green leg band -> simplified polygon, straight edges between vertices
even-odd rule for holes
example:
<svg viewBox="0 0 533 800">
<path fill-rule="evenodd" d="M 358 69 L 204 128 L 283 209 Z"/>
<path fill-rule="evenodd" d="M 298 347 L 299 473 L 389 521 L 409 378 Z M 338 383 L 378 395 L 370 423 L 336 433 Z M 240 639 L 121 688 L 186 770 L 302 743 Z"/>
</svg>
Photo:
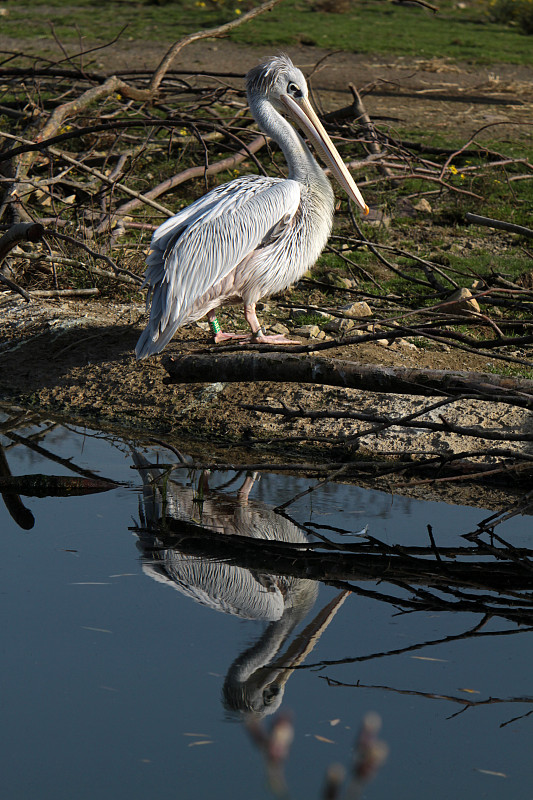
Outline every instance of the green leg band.
<svg viewBox="0 0 533 800">
<path fill-rule="evenodd" d="M 221 331 L 221 329 L 218 321 L 216 317 L 212 319 L 214 320 L 210 320 L 209 324 L 210 324 L 213 334 L 215 335 Z"/>
</svg>

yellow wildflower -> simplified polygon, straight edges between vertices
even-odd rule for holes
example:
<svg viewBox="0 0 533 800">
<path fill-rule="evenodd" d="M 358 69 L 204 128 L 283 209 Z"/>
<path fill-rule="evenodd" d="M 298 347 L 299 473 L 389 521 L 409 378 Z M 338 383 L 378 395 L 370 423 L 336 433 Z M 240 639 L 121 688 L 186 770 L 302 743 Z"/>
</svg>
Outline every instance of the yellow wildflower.
<svg viewBox="0 0 533 800">
<path fill-rule="evenodd" d="M 449 166 L 449 171 L 454 175 L 456 175 L 458 172 L 457 168 L 453 164 Z"/>
<path fill-rule="evenodd" d="M 235 10 L 235 14 L 238 15 L 240 15 L 242 13 L 241 9 L 237 8 Z"/>
</svg>

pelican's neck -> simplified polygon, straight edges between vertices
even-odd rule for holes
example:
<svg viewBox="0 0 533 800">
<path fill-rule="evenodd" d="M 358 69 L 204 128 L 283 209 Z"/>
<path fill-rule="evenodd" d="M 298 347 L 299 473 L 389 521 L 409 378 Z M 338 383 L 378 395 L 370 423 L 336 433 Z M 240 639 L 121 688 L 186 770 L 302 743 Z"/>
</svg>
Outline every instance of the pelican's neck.
<svg viewBox="0 0 533 800">
<path fill-rule="evenodd" d="M 329 183 L 323 171 L 300 135 L 293 127 L 272 105 L 266 98 L 255 98 L 250 101 L 250 108 L 255 119 L 262 130 L 279 145 L 285 157 L 289 170 L 288 178 L 307 184 L 318 181 Z"/>
</svg>

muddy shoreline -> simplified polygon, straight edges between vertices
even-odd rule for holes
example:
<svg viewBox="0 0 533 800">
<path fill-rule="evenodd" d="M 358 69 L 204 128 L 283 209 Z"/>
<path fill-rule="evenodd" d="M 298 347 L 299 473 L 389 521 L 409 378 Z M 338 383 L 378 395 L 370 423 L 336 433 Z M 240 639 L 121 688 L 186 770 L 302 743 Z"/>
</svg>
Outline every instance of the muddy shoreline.
<svg viewBox="0 0 533 800">
<path fill-rule="evenodd" d="M 370 424 L 349 420 L 292 420 L 243 409 L 242 404 L 279 406 L 281 401 L 292 407 L 321 408 L 328 407 L 375 411 L 397 417 L 430 405 L 431 398 L 381 394 L 324 386 L 265 383 L 219 383 L 166 386 L 162 356 L 137 363 L 133 350 L 145 318 L 141 303 L 115 304 L 92 300 L 42 300 L 28 305 L 20 298 L 3 305 L 0 386 L 0 399 L 4 404 L 79 425 L 108 431 L 142 441 L 155 438 L 182 448 L 198 461 L 233 463 L 336 463 L 357 460 L 393 461 L 407 453 L 443 454 L 494 448 L 493 441 L 473 438 L 469 443 L 452 433 L 392 427 L 376 436 L 361 437 L 356 446 L 349 441 L 332 445 L 327 440 L 332 437 L 348 437 Z M 450 368 L 482 369 L 487 359 L 474 357 L 451 352 L 371 344 L 334 349 L 330 356 L 375 363 Z M 463 400 L 446 408 L 445 417 L 449 422 L 531 431 L 531 413 L 501 404 Z M 407 477 L 399 490 L 402 494 L 498 508 L 513 493 L 523 491 L 519 485 L 502 488 L 482 480 L 475 490 L 469 481 L 462 486 L 424 485 L 409 487 Z M 197 326 L 189 326 L 164 353 L 204 351 L 212 346 L 208 334 Z M 360 473 L 355 480 L 360 484 L 390 492 L 395 481 Z M 531 452 L 530 442 L 517 443 L 521 451 Z M 481 460 L 490 463 L 490 455 Z"/>
</svg>

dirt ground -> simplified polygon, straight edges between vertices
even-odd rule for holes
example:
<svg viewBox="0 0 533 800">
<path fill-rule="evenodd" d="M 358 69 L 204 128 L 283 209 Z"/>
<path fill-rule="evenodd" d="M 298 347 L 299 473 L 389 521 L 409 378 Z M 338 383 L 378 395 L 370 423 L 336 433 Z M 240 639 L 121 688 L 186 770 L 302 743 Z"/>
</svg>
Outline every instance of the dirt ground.
<svg viewBox="0 0 533 800">
<path fill-rule="evenodd" d="M 281 398 L 290 405 L 301 403 L 310 407 L 339 406 L 397 414 L 419 409 L 428 399 L 380 395 L 352 390 L 261 383 L 167 386 L 162 383 L 166 374 L 159 356 L 137 363 L 132 352 L 144 324 L 144 308 L 140 303 L 112 304 L 98 300 L 59 300 L 36 298 L 28 305 L 20 298 L 3 292 L 0 299 L 0 399 L 7 403 L 65 417 L 94 426 L 115 427 L 142 437 L 156 434 L 175 441 L 186 436 L 204 443 L 211 454 L 220 446 L 232 445 L 236 454 L 258 439 L 252 456 L 296 452 L 299 445 L 280 442 L 287 436 L 329 436 L 356 431 L 362 423 L 286 421 L 239 408 L 241 403 L 278 405 Z M 374 83 L 377 87 L 366 100 L 370 116 L 421 131 L 451 129 L 466 137 L 483 125 L 501 121 L 507 138 L 524 136 L 524 127 L 518 124 L 531 117 L 531 84 L 533 69 L 506 66 L 482 67 L 400 59 L 379 59 L 338 53 L 327 58 L 312 80 L 326 110 L 350 104 L 349 82 L 360 88 Z M 328 351 L 329 356 L 372 363 L 443 369 L 485 370 L 491 360 L 441 346 L 426 351 L 406 342 L 389 346 L 373 343 Z M 364 451 L 386 455 L 414 449 L 425 452 L 456 452 L 461 449 L 490 447 L 490 442 L 474 440 L 466 445 L 451 434 L 392 430 L 385 436 L 363 438 L 360 443 Z M 242 73 L 271 51 L 239 47 L 223 40 L 191 45 L 183 62 L 173 66 L 206 71 Z M 530 431 L 531 416 L 528 412 L 496 404 L 463 401 L 445 409 L 449 421 Z M 164 51 L 148 43 L 139 47 L 133 60 L 129 43 L 97 54 L 97 68 L 115 72 L 128 68 L 154 68 Z M 209 333 L 195 325 L 181 331 L 165 352 L 189 352 L 210 346 Z M 326 54 L 312 48 L 294 48 L 288 52 L 307 72 Z M 17 48 L 0 37 L 0 50 Z M 267 313 L 262 314 L 263 321 L 271 322 Z"/>
<path fill-rule="evenodd" d="M 365 97 L 365 104 L 371 117 L 376 120 L 389 120 L 392 126 L 406 124 L 413 130 L 436 131 L 451 129 L 459 136 L 471 134 L 482 126 L 493 122 L 506 123 L 504 136 L 524 136 L 524 129 L 513 124 L 530 120 L 533 106 L 533 67 L 503 64 L 482 66 L 463 63 L 451 63 L 445 59 L 410 59 L 405 57 L 373 56 L 341 52 L 330 53 L 319 48 L 298 46 L 284 49 L 306 75 L 311 75 L 311 86 L 324 110 L 336 109 L 352 102 L 348 84 L 353 83 Z M 220 39 L 208 39 L 193 43 L 183 49 L 171 69 L 190 71 L 191 75 L 206 73 L 231 73 L 234 77 L 220 77 L 221 81 L 242 88 L 242 77 L 255 64 L 274 53 L 271 47 L 248 47 Z M 110 74 L 155 69 L 171 43 L 119 41 L 86 57 L 84 63 L 84 69 L 103 71 Z M 0 51 L 32 53 L 31 43 L 4 36 L 0 34 Z M 55 43 L 51 39 L 49 44 L 42 41 L 37 42 L 33 50 L 52 59 L 63 58 Z M 84 42 L 86 49 L 90 48 L 90 42 Z"/>
<path fill-rule="evenodd" d="M 432 399 L 299 384 L 247 383 L 165 385 L 166 372 L 161 355 L 137 363 L 133 351 L 145 319 L 143 305 L 74 300 L 40 300 L 27 305 L 23 300 L 13 299 L 3 305 L 0 384 L 0 398 L 23 407 L 49 412 L 97 427 L 117 428 L 141 437 L 162 436 L 174 441 L 187 438 L 210 443 L 210 448 L 229 445 L 238 451 L 254 442 L 254 458 L 267 455 L 317 457 L 321 438 L 353 434 L 368 422 L 290 420 L 241 409 L 241 403 L 278 406 L 281 400 L 293 407 L 299 404 L 309 408 L 332 407 L 402 416 L 429 405 Z M 423 350 L 405 341 L 391 345 L 372 343 L 335 347 L 326 356 L 374 364 L 484 371 L 490 359 L 446 348 Z M 395 427 L 377 437 L 368 435 L 359 440 L 361 451 L 384 456 L 415 450 L 428 453 L 457 452 L 465 450 L 465 439 L 450 433 L 406 430 Z M 500 404 L 464 400 L 447 407 L 445 412 L 425 414 L 423 418 L 438 422 L 442 413 L 447 421 L 463 425 L 479 425 L 512 431 L 531 430 L 531 413 Z M 187 327 L 167 348 L 164 355 L 192 353 L 215 349 L 208 333 L 195 325 Z M 348 448 L 328 448 L 319 460 L 337 460 Z M 469 441 L 466 449 L 491 448 L 490 440 Z M 286 437 L 311 437 L 311 442 L 286 443 Z M 515 446 L 527 448 L 526 442 Z"/>
</svg>

